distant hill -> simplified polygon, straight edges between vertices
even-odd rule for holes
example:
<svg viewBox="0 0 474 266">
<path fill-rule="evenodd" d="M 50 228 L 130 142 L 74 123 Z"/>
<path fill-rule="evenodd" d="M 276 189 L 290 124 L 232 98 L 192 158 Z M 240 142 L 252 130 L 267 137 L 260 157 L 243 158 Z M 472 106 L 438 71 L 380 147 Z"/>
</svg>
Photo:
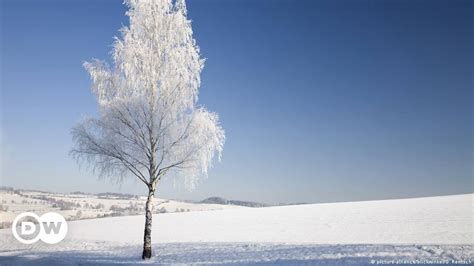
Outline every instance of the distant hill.
<svg viewBox="0 0 474 266">
<path fill-rule="evenodd" d="M 243 206 L 248 207 L 267 207 L 271 205 L 261 203 L 247 201 L 231 200 L 229 200 L 220 197 L 211 197 L 203 200 L 198 203 L 212 204 L 231 205 Z"/>
<path fill-rule="evenodd" d="M 100 198 L 105 199 L 111 198 L 118 199 L 126 199 L 139 198 L 139 196 L 131 194 L 118 193 L 110 192 L 107 192 L 103 193 L 98 193 L 94 195 L 96 195 Z"/>
</svg>

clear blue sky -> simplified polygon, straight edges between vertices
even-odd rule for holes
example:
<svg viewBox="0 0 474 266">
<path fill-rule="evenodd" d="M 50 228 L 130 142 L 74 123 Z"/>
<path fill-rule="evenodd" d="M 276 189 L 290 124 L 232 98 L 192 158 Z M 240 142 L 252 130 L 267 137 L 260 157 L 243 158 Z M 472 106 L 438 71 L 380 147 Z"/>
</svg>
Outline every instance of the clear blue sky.
<svg viewBox="0 0 474 266">
<path fill-rule="evenodd" d="M 211 196 L 267 202 L 321 202 L 394 198 L 465 193 L 473 192 L 473 1 L 341 1 L 200 0 L 187 2 L 196 39 L 206 60 L 199 102 L 219 114 L 227 136 L 222 163 L 216 164 L 205 181 L 191 193 L 169 180 L 162 183 L 157 196 L 167 198 L 200 199 Z M 97 110 L 90 88 L 89 76 L 82 67 L 83 61 L 96 58 L 109 60 L 110 46 L 120 27 L 129 24 L 121 1 L 47 1 L 1 0 L 1 69 L 2 155 L 1 184 L 13 187 L 63 191 L 145 193 L 145 188 L 141 183 L 130 181 L 120 186 L 97 178 L 88 169 L 80 169 L 68 155 L 71 144 L 70 128 L 85 115 L 95 115 Z"/>
</svg>

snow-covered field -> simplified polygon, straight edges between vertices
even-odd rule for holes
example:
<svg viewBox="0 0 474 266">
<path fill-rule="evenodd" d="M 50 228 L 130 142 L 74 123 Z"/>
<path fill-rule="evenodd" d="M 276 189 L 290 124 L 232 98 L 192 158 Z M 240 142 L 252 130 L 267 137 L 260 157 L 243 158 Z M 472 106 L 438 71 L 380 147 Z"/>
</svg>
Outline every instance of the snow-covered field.
<svg viewBox="0 0 474 266">
<path fill-rule="evenodd" d="M 110 194 L 100 195 L 80 193 L 56 193 L 24 190 L 0 189 L 0 229 L 9 227 L 16 216 L 21 213 L 26 211 L 33 212 L 39 215 L 52 211 L 62 214 L 68 220 L 76 220 L 96 218 L 142 214 L 144 212 L 146 197 L 141 196 L 118 194 L 119 195 Z M 155 198 L 155 202 L 154 213 L 161 213 L 186 212 L 230 209 L 245 208 L 240 206 L 213 204 L 203 204 Z"/>
<path fill-rule="evenodd" d="M 394 200 L 299 205 L 275 207 L 158 214 L 154 218 L 152 239 L 155 253 L 151 263 L 164 263 L 199 264 L 204 263 L 227 264 L 369 264 L 373 263 L 386 264 L 394 261 L 401 264 L 438 263 L 469 263 L 474 259 L 473 194 Z M 119 263 L 128 264 L 143 263 L 140 258 L 144 219 L 143 215 L 83 220 L 69 222 L 69 233 L 64 241 L 56 245 L 47 245 L 39 242 L 30 246 L 23 245 L 15 241 L 9 229 L 0 230 L 0 264 L 14 265 L 27 263 L 49 265 L 61 264 L 86 265 Z"/>
</svg>

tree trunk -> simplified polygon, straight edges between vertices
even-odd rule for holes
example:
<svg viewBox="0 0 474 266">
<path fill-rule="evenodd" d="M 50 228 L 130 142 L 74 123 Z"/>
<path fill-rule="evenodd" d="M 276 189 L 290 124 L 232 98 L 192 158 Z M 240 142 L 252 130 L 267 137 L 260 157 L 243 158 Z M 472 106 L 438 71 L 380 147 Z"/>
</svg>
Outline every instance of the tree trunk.
<svg viewBox="0 0 474 266">
<path fill-rule="evenodd" d="M 154 189 L 150 188 L 149 191 L 148 197 L 146 203 L 145 225 L 144 236 L 144 243 L 143 250 L 142 259 L 150 259 L 152 255 L 151 237 L 152 219 L 152 203 L 154 195 Z"/>
</svg>

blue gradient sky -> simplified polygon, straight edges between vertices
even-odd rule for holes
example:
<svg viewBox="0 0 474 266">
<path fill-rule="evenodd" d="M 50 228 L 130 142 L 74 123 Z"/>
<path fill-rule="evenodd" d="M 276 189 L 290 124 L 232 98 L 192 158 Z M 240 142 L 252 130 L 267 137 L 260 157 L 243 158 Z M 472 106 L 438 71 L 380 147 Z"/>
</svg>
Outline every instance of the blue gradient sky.
<svg viewBox="0 0 474 266">
<path fill-rule="evenodd" d="M 268 0 L 240 1 L 199 0 L 187 2 L 196 39 L 207 62 L 202 75 L 200 103 L 219 113 L 227 136 L 223 159 L 195 191 L 189 192 L 181 185 L 168 180 L 161 184 L 157 196 L 166 198 L 199 199 L 212 196 L 268 202 L 321 202 L 394 198 L 464 193 L 473 192 L 473 1 L 272 1 Z M 88 169 L 80 169 L 68 155 L 71 144 L 70 128 L 84 116 L 97 113 L 88 75 L 81 63 L 92 58 L 109 59 L 110 46 L 121 25 L 129 24 L 121 1 L 46 1 L 2 0 L 1 5 L 1 70 L 2 154 L 1 185 L 57 191 L 68 191 L 144 193 L 146 188 L 140 183 L 129 180 L 120 186 L 97 178 Z"/>
</svg>

